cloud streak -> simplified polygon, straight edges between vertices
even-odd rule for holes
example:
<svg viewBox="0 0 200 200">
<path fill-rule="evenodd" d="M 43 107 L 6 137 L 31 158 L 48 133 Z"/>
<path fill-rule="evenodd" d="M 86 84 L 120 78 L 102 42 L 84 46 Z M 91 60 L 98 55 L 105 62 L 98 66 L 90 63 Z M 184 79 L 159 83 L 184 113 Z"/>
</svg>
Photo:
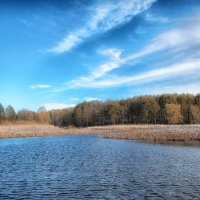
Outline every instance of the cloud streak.
<svg viewBox="0 0 200 200">
<path fill-rule="evenodd" d="M 198 14 L 195 18 L 188 21 L 187 21 L 186 25 L 183 26 L 179 28 L 170 30 L 161 34 L 155 38 L 153 40 L 150 44 L 145 47 L 140 51 L 136 53 L 126 57 L 123 61 L 123 62 L 127 63 L 126 62 L 140 58 L 157 52 L 167 50 L 174 50 L 174 48 L 179 51 L 181 51 L 187 48 L 191 47 L 195 45 L 200 44 L 200 33 L 199 35 L 200 29 L 200 14 Z"/>
<path fill-rule="evenodd" d="M 142 84 L 154 81 L 162 80 L 170 77 L 171 78 L 178 76 L 188 75 L 189 74 L 193 72 L 195 72 L 199 73 L 200 71 L 200 60 L 197 61 L 187 62 L 170 66 L 164 67 L 159 69 L 153 70 L 136 75 L 128 76 L 116 76 L 112 78 L 104 80 L 96 81 L 94 81 L 89 84 L 82 85 L 82 87 L 97 88 L 113 87 L 118 86 L 125 85 L 133 83 L 138 84 L 138 83 Z"/>
<path fill-rule="evenodd" d="M 85 97 L 84 100 L 88 102 L 93 101 L 100 101 L 103 100 L 98 98 L 92 97 Z"/>
<path fill-rule="evenodd" d="M 68 51 L 72 48 L 78 45 L 83 42 L 89 38 L 99 34 L 103 34 L 104 33 L 128 22 L 135 16 L 147 9 L 157 0 L 128 0 L 126 1 L 112 1 L 101 4 L 94 7 L 94 11 L 90 17 L 89 18 L 87 23 L 82 27 L 75 31 L 70 33 L 54 47 L 53 47 L 47 50 L 50 52 L 59 53 L 63 53 Z"/>
<path fill-rule="evenodd" d="M 78 78 L 67 83 L 66 86 L 67 89 L 78 88 L 92 88 L 109 87 L 126 84 L 132 82 L 146 79 L 157 80 L 159 76 L 164 78 L 171 75 L 185 73 L 185 71 L 194 70 L 199 70 L 199 60 L 198 52 L 188 55 L 185 59 L 185 56 L 181 56 L 177 62 L 171 64 L 171 66 L 142 73 L 138 75 L 133 75 L 129 77 L 109 77 L 105 78 L 109 72 L 113 70 L 124 66 L 125 64 L 132 63 L 142 58 L 159 52 L 166 51 L 176 52 L 176 56 L 179 55 L 186 55 L 187 49 L 192 48 L 197 45 L 200 45 L 200 19 L 199 15 L 187 21 L 185 25 L 178 28 L 167 31 L 161 34 L 156 37 L 147 45 L 140 51 L 136 52 L 124 57 L 121 56 L 122 50 L 118 49 L 110 49 L 98 51 L 103 55 L 111 57 L 109 61 L 101 65 L 94 70 L 87 76 Z M 99 80 L 103 78 L 105 80 Z M 179 62 L 180 64 L 176 64 Z"/>
<path fill-rule="evenodd" d="M 157 87 L 153 87 L 145 89 L 139 92 L 139 95 L 148 95 L 146 94 L 152 95 L 156 95 L 166 93 L 178 93 L 180 94 L 188 92 L 194 94 L 198 94 L 199 92 L 199 83 L 200 85 L 199 81 L 198 83 L 186 83 L 179 85 L 166 85 Z"/>
<path fill-rule="evenodd" d="M 51 85 L 41 84 L 38 84 L 34 85 L 30 85 L 29 87 L 32 89 L 46 89 L 51 87 Z"/>
<path fill-rule="evenodd" d="M 41 106 L 44 106 L 47 110 L 47 111 L 59 109 L 63 109 L 73 107 L 75 106 L 75 104 L 71 104 L 59 103 L 46 103 Z"/>
</svg>

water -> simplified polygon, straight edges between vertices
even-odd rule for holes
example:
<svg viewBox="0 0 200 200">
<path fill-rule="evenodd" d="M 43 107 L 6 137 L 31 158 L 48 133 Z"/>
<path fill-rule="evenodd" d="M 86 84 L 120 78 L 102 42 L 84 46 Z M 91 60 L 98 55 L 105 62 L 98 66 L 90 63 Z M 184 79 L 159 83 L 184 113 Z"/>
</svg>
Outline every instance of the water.
<svg viewBox="0 0 200 200">
<path fill-rule="evenodd" d="M 200 191 L 200 148 L 196 147 L 183 147 L 147 144 L 132 141 L 120 140 L 108 140 L 95 135 L 82 135 L 80 136 L 68 136 L 36 138 L 28 138 L 8 139 L 0 140 L 0 199 L 48 199 L 52 200 L 59 199 L 188 199 L 199 199 Z"/>
</svg>

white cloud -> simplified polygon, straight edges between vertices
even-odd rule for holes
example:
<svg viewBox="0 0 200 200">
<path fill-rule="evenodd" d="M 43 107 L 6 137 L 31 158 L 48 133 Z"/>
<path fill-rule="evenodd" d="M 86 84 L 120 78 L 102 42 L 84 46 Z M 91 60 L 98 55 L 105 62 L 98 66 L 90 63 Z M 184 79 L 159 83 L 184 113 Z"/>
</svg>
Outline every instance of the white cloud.
<svg viewBox="0 0 200 200">
<path fill-rule="evenodd" d="M 93 97 L 85 97 L 84 100 L 88 102 L 91 101 L 97 101 L 95 100 L 101 101 L 101 99 Z"/>
<path fill-rule="evenodd" d="M 85 40 L 95 35 L 104 33 L 116 27 L 126 23 L 130 21 L 133 17 L 137 15 L 150 7 L 156 0 L 125 0 L 127 1 L 109 2 L 98 5 L 93 8 L 94 10 L 93 14 L 89 17 L 88 22 L 88 23 L 76 31 L 69 34 L 60 42 L 54 47 L 49 49 L 48 50 L 48 51 L 56 53 L 62 53 L 68 51 Z"/>
<path fill-rule="evenodd" d="M 105 56 L 109 57 L 113 60 L 119 60 L 121 56 L 122 50 L 121 49 L 111 48 L 112 49 L 107 49 L 99 50 L 99 53 Z"/>
<path fill-rule="evenodd" d="M 81 87 L 81 85 L 89 84 L 94 81 L 94 80 L 99 79 L 106 75 L 108 72 L 113 70 L 114 69 L 118 68 L 120 65 L 121 60 L 121 56 L 122 50 L 121 49 L 111 48 L 113 49 L 108 49 L 100 50 L 99 53 L 105 56 L 107 56 L 111 58 L 111 60 L 107 63 L 101 65 L 91 72 L 91 74 L 86 77 L 80 77 L 75 80 L 73 80 L 68 83 L 67 84 L 68 87 L 71 88 Z M 64 88 L 56 89 L 56 91 L 61 91 L 65 90 L 65 86 Z"/>
<path fill-rule="evenodd" d="M 87 76 L 78 78 L 67 83 L 66 86 L 68 88 L 80 88 L 84 87 L 88 88 L 103 87 L 107 87 L 117 85 L 124 84 L 128 82 L 138 81 L 140 79 L 156 79 L 160 76 L 170 76 L 174 74 L 183 73 L 191 68 L 196 71 L 199 67 L 199 58 L 194 54 L 188 55 L 187 60 L 179 60 L 178 62 L 183 64 L 174 64 L 170 67 L 160 69 L 143 73 L 139 75 L 127 77 L 114 77 L 105 79 L 104 77 L 111 71 L 117 68 L 121 67 L 125 64 L 133 62 L 140 58 L 165 50 L 177 51 L 180 55 L 185 53 L 185 50 L 194 46 L 200 44 L 200 17 L 198 17 L 186 22 L 186 24 L 179 28 L 173 29 L 169 31 L 163 33 L 153 39 L 151 43 L 143 48 L 142 50 L 124 57 L 121 57 L 121 49 L 113 49 L 103 50 L 99 52 L 102 54 L 111 57 L 111 60 L 101 65 L 94 70 Z M 104 80 L 99 80 L 100 78 L 104 78 Z"/>
<path fill-rule="evenodd" d="M 41 106 L 44 106 L 49 112 L 49 110 L 60 109 L 68 108 L 76 106 L 74 105 L 76 104 L 71 104 L 57 103 L 46 103 Z"/>
<path fill-rule="evenodd" d="M 161 34 L 155 38 L 153 40 L 150 44 L 145 47 L 140 51 L 136 53 L 130 55 L 126 57 L 123 61 L 126 62 L 140 58 L 154 53 L 168 49 L 169 50 L 176 50 L 174 49 L 181 51 L 194 45 L 200 44 L 200 33 L 199 35 L 200 29 L 200 15 L 197 15 L 197 18 L 193 19 L 189 21 L 184 25 L 182 27 L 165 32 Z"/>
<path fill-rule="evenodd" d="M 77 97 L 70 97 L 69 100 L 74 101 L 78 101 L 81 100 Z"/>
<path fill-rule="evenodd" d="M 89 85 L 93 83 L 96 80 L 103 77 L 104 76 L 110 71 L 119 67 L 120 66 L 118 62 L 114 61 L 111 61 L 111 62 L 104 64 L 100 65 L 98 68 L 91 72 L 91 74 L 87 77 L 80 77 L 67 83 L 66 82 L 66 86 L 69 88 L 72 88 L 85 87 L 87 84 L 89 88 L 90 87 Z M 66 89 L 64 88 L 63 88 L 64 90 Z"/>
<path fill-rule="evenodd" d="M 114 48 L 112 49 L 106 49 L 99 51 L 99 53 L 105 56 L 107 56 L 111 58 L 111 60 L 107 63 L 100 65 L 99 67 L 92 71 L 92 72 L 88 78 L 90 79 L 88 80 L 94 80 L 102 77 L 114 69 L 118 68 L 120 65 L 121 59 L 121 55 L 122 51 L 123 50 Z M 84 80 L 85 76 L 83 79 Z"/>
<path fill-rule="evenodd" d="M 195 72 L 200 73 L 200 60 L 197 61 L 185 62 L 186 63 L 178 64 L 161 68 L 141 73 L 141 74 L 129 76 L 119 76 L 121 77 L 116 76 L 108 79 L 98 81 L 96 80 L 88 84 L 83 85 L 83 83 L 82 82 L 82 87 L 95 88 L 100 88 L 111 87 L 129 84 L 133 83 L 136 84 L 140 83 L 141 84 L 159 80 L 161 79 L 163 80 L 170 77 L 171 78 L 173 77 L 187 75 L 193 72 Z"/>
<path fill-rule="evenodd" d="M 143 90 L 139 89 L 136 89 L 132 90 L 131 94 L 136 93 L 138 95 L 157 95 L 165 93 L 176 93 L 181 94 L 185 93 L 198 94 L 200 92 L 199 88 L 200 82 L 192 83 L 186 82 L 184 83 L 173 85 L 171 83 L 163 85 L 161 84 L 154 86 L 148 87 L 147 85 Z M 131 95 L 129 94 L 127 94 L 126 97 Z"/>
<path fill-rule="evenodd" d="M 38 84 L 34 85 L 30 85 L 29 87 L 32 89 L 46 89 L 51 87 L 51 85 L 41 84 Z"/>
<path fill-rule="evenodd" d="M 164 23 L 168 23 L 169 21 L 170 20 L 166 17 L 153 15 L 152 13 L 146 13 L 145 15 L 145 19 L 150 22 L 155 23 L 153 22 Z"/>
</svg>

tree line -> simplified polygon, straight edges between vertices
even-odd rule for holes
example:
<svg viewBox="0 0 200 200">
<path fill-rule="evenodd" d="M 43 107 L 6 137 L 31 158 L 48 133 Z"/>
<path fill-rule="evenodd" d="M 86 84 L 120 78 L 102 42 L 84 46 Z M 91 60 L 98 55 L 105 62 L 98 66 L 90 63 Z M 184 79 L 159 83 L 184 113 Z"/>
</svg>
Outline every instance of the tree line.
<svg viewBox="0 0 200 200">
<path fill-rule="evenodd" d="M 32 122 L 45 123 L 51 123 L 50 115 L 49 114 L 44 107 L 40 107 L 37 112 L 32 111 L 27 109 L 22 109 L 17 112 L 15 110 L 13 107 L 14 106 L 8 105 L 5 109 L 1 103 L 0 104 L 0 124 L 7 122 L 25 121 Z"/>
<path fill-rule="evenodd" d="M 0 103 L 0 120 L 4 119 L 13 120 L 25 120 L 29 121 L 33 120 L 39 122 L 43 122 L 52 124 L 56 126 L 72 126 L 81 127 L 106 125 L 127 124 L 196 124 L 200 123 L 200 94 L 195 95 L 189 94 L 163 94 L 161 95 L 152 96 L 150 95 L 137 97 L 119 100 L 108 100 L 104 102 L 100 101 L 92 101 L 79 103 L 75 107 L 66 109 L 46 111 L 44 107 L 42 107 L 36 112 L 31 111 L 24 109 L 17 112 L 16 114 L 12 106 L 8 106 L 5 110 Z"/>
</svg>

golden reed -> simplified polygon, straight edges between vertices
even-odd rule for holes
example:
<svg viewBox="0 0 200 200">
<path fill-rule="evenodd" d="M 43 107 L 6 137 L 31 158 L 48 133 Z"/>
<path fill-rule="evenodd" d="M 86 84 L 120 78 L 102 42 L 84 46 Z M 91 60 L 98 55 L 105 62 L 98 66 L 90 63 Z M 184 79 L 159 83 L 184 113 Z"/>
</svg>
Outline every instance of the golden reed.
<svg viewBox="0 0 200 200">
<path fill-rule="evenodd" d="M 81 128 L 68 127 L 66 128 L 61 128 L 50 125 L 30 124 L 23 125 L 0 125 L 0 138 L 14 138 L 18 137 L 51 136 L 63 135 L 72 134 L 102 134 L 104 138 L 115 139 L 130 139 L 135 140 L 154 141 L 158 141 L 162 142 L 169 141 L 196 141 L 200 140 L 200 125 L 120 125 L 100 126 Z"/>
</svg>

